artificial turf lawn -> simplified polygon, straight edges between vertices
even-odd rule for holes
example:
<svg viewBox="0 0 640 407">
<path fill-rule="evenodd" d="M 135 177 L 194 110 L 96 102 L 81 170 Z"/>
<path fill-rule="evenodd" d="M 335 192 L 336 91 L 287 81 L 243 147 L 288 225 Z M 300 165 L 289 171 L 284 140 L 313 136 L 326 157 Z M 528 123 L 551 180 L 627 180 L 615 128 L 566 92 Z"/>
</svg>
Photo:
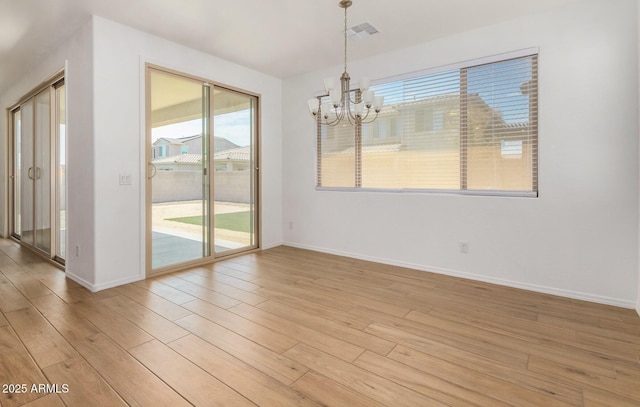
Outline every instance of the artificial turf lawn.
<svg viewBox="0 0 640 407">
<path fill-rule="evenodd" d="M 243 212 L 237 212 L 220 214 L 214 215 L 214 226 L 216 228 L 249 233 L 251 224 L 251 211 L 245 211 Z M 166 219 L 172 221 L 201 226 L 203 222 L 203 216 L 201 215 Z"/>
</svg>

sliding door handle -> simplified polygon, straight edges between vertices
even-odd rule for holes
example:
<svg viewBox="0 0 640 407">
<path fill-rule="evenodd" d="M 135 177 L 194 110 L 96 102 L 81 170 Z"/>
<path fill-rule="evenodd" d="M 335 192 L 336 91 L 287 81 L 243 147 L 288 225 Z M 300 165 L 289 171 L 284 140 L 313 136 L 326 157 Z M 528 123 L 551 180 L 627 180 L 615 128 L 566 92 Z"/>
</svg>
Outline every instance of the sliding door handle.
<svg viewBox="0 0 640 407">
<path fill-rule="evenodd" d="M 35 167 L 35 178 L 36 180 L 41 178 L 41 168 L 39 167 Z"/>
<path fill-rule="evenodd" d="M 29 179 L 34 180 L 34 175 L 33 177 L 34 170 L 33 172 L 34 168 L 35 167 L 30 167 L 28 170 L 28 174 L 27 174 Z"/>
<path fill-rule="evenodd" d="M 148 162 L 148 173 L 149 171 L 148 179 L 149 179 L 153 178 L 156 174 L 157 173 L 157 169 L 155 165 L 151 162 Z"/>
</svg>

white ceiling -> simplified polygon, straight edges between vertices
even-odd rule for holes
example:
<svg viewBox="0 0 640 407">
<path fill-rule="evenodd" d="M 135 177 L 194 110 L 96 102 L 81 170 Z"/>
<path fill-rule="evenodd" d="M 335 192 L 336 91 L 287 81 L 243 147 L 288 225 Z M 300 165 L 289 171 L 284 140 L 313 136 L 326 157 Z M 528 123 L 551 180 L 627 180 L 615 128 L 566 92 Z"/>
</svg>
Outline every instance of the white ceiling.
<svg viewBox="0 0 640 407">
<path fill-rule="evenodd" d="M 85 22 L 91 13 L 223 58 L 277 77 L 284 78 L 317 69 L 340 64 L 342 60 L 342 47 L 343 9 L 338 7 L 338 0 L 66 0 L 0 0 L 0 93 L 29 65 L 41 59 Z M 371 37 L 350 42 L 349 57 L 355 59 L 419 43 L 501 21 L 583 0 L 354 0 L 349 12 L 349 26 L 367 22 L 373 23 L 382 33 Z"/>
</svg>

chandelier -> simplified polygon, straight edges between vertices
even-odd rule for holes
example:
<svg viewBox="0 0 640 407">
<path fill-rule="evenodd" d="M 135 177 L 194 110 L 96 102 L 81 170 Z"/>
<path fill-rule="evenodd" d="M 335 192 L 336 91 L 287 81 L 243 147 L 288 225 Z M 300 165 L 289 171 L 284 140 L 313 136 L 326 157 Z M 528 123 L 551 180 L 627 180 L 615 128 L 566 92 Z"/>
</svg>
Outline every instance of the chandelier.
<svg viewBox="0 0 640 407">
<path fill-rule="evenodd" d="M 324 86 L 330 101 L 322 104 L 322 97 L 313 98 L 308 101 L 309 111 L 318 123 L 331 126 L 335 126 L 346 118 L 351 124 L 360 123 L 370 123 L 376 119 L 383 106 L 384 96 L 376 96 L 370 88 L 370 80 L 364 77 L 360 80 L 359 87 L 353 90 L 350 89 L 350 77 L 347 71 L 347 10 L 352 4 L 352 0 L 341 0 L 338 5 L 344 9 L 344 71 L 340 78 L 340 88 L 336 89 L 333 77 L 324 79 Z"/>
</svg>

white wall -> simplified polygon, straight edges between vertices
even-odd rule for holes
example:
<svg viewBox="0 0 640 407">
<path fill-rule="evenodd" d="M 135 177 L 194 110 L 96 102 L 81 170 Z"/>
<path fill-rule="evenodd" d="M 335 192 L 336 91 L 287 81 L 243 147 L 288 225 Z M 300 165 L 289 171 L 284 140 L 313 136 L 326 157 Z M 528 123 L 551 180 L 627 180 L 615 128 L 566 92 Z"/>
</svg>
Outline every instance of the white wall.
<svg viewBox="0 0 640 407">
<path fill-rule="evenodd" d="M 613 8 L 610 2 L 601 0 L 587 2 L 457 35 L 363 60 L 349 63 L 353 81 L 364 75 L 376 79 L 530 47 L 539 47 L 540 132 L 539 199 L 460 196 L 439 194 L 363 193 L 315 191 L 315 125 L 306 112 L 305 101 L 321 89 L 323 77 L 341 74 L 340 66 L 284 80 L 283 113 L 284 202 L 283 230 L 286 244 L 460 276 L 633 308 L 637 299 L 638 255 L 639 182 L 637 20 L 636 1 L 620 0 Z M 458 244 L 462 240 L 469 241 L 469 254 L 459 254 Z"/>
<path fill-rule="evenodd" d="M 639 68 L 638 73 L 640 78 L 640 0 L 637 0 L 637 13 L 638 11 L 637 18 L 638 23 L 637 32 L 638 54 L 639 61 L 638 64 Z M 637 297 L 636 310 L 639 316 L 640 314 L 640 266 L 638 269 L 638 282 Z M 640 256 L 640 245 L 638 248 L 638 256 Z M 640 110 L 638 116 L 638 120 L 640 120 Z M 639 234 L 640 232 L 640 226 L 639 228 Z M 640 133 L 638 135 L 640 138 Z M 640 84 L 640 79 L 639 82 Z"/>
<path fill-rule="evenodd" d="M 25 69 L 24 76 L 7 91 L 0 96 L 0 107 L 4 110 L 61 69 L 67 67 L 65 80 L 68 98 L 67 153 L 68 195 L 67 232 L 70 237 L 69 243 L 72 247 L 82 241 L 82 249 L 77 257 L 70 251 L 67 257 L 66 268 L 69 277 L 82 282 L 93 280 L 94 261 L 93 246 L 94 239 L 93 230 L 94 217 L 92 188 L 93 184 L 93 152 L 92 43 L 92 24 L 88 21 L 48 57 Z M 3 185 L 0 195 L 0 204 L 2 216 L 0 216 L 0 230 L 5 235 L 9 229 L 5 219 L 8 211 L 6 197 L 6 170 L 4 165 L 0 171 L 0 179 Z M 7 144 L 4 131 L 2 130 L 0 144 L 4 163 L 8 162 Z M 0 129 L 6 129 L 5 117 L 4 113 L 0 117 Z"/>
<path fill-rule="evenodd" d="M 98 17 L 94 17 L 94 69 L 95 173 L 94 192 L 95 196 L 96 276 L 91 288 L 101 289 L 139 279 L 144 277 L 144 146 L 144 87 L 143 68 L 145 61 L 260 94 L 262 97 L 262 162 L 261 166 L 262 188 L 262 247 L 271 247 L 282 243 L 282 185 L 281 100 L 282 84 L 280 80 L 200 52 Z M 132 186 L 119 186 L 119 174 L 132 174 Z M 122 149 L 122 145 L 129 145 L 129 149 Z"/>
<path fill-rule="evenodd" d="M 40 64 L 31 67 L 19 83 L 0 96 L 0 107 L 6 108 L 67 64 L 66 80 L 68 96 L 68 142 L 67 163 L 68 185 L 68 251 L 66 265 L 67 276 L 93 290 L 98 290 L 144 278 L 145 271 L 144 222 L 144 83 L 143 68 L 146 61 L 260 94 L 262 103 L 261 165 L 262 197 L 262 247 L 267 248 L 282 244 L 282 189 L 281 100 L 282 84 L 280 80 L 98 17 L 94 17 Z M 0 234 L 7 234 L 6 175 L 7 145 L 5 132 L 0 132 L 0 154 L 4 159 L 0 171 Z M 119 186 L 119 174 L 132 174 L 132 186 Z M 6 128 L 6 117 L 3 113 L 0 117 L 0 129 Z M 121 145 L 131 146 L 122 150 Z"/>
</svg>

